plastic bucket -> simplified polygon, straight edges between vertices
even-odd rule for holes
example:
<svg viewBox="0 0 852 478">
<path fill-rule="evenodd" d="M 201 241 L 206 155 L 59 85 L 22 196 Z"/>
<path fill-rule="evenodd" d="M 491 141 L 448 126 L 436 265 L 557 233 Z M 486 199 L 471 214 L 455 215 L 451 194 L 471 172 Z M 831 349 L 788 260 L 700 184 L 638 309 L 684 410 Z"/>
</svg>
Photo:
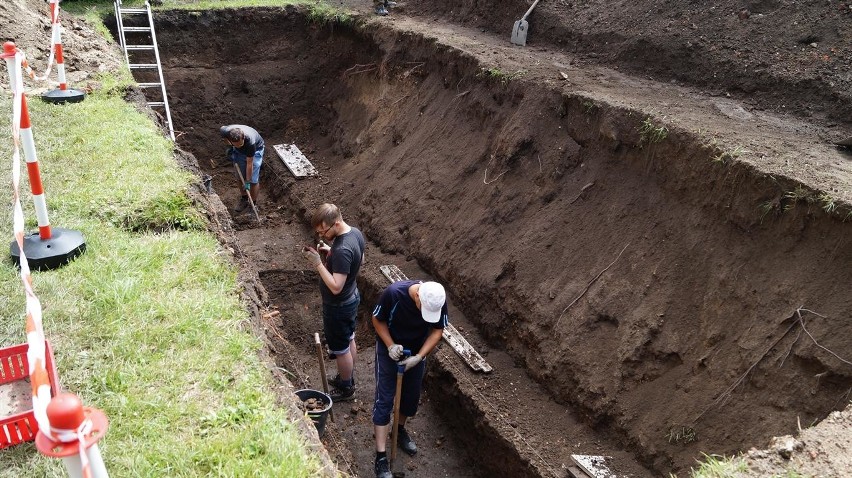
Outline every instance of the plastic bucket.
<svg viewBox="0 0 852 478">
<path fill-rule="evenodd" d="M 325 426 L 329 412 L 332 406 L 332 400 L 330 396 L 320 391 L 309 389 L 302 389 L 295 392 L 296 396 L 303 402 L 311 398 L 315 398 L 321 400 L 326 406 L 320 410 L 307 411 L 306 414 L 314 423 L 319 434 L 323 435 Z"/>
</svg>

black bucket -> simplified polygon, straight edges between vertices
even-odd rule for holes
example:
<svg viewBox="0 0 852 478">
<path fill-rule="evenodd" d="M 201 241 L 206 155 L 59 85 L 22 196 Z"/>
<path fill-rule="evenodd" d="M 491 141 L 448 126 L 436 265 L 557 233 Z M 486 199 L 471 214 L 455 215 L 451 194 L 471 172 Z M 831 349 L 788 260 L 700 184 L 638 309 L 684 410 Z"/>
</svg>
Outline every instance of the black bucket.
<svg viewBox="0 0 852 478">
<path fill-rule="evenodd" d="M 320 436 L 323 434 L 327 419 L 332 406 L 332 400 L 330 396 L 320 391 L 309 389 L 302 389 L 295 392 L 296 396 L 303 402 L 311 398 L 315 398 L 321 400 L 326 406 L 320 410 L 307 411 L 306 414 L 314 423 Z"/>
</svg>

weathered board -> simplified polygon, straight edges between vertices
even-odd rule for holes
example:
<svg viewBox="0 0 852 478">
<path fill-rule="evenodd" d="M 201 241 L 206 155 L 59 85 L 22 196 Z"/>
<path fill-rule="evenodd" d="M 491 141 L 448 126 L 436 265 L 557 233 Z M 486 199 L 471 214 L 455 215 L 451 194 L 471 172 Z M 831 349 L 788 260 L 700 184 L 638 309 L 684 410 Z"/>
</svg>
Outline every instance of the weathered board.
<svg viewBox="0 0 852 478">
<path fill-rule="evenodd" d="M 315 167 L 311 164 L 302 152 L 297 148 L 295 144 L 279 144 L 273 146 L 278 155 L 293 175 L 297 178 L 311 177 L 319 174 Z"/>
<path fill-rule="evenodd" d="M 453 325 L 448 323 L 444 329 L 442 337 L 453 349 L 473 370 L 488 373 L 492 371 L 492 368 L 458 331 Z M 408 280 L 407 276 L 395 265 L 384 265 L 379 267 L 381 272 L 391 283 L 403 280 Z"/>
<path fill-rule="evenodd" d="M 585 473 L 594 478 L 618 478 L 605 464 L 605 457 L 601 456 L 583 455 L 571 455 L 572 461 Z"/>
</svg>

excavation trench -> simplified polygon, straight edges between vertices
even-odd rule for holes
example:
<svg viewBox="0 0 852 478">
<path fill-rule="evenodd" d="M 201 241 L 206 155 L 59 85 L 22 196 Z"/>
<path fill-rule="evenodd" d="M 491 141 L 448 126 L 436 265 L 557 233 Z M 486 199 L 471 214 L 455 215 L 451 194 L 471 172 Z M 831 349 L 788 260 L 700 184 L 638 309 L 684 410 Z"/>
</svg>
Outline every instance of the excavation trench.
<svg viewBox="0 0 852 478">
<path fill-rule="evenodd" d="M 703 453 L 728 453 L 763 445 L 769 438 L 818 421 L 848 403 L 852 368 L 824 349 L 848 358 L 850 351 L 850 224 L 787 191 L 811 191 L 805 186 L 724 155 L 692 134 L 692 125 L 670 126 L 659 139 L 660 127 L 616 97 L 605 99 L 559 84 L 528 77 L 510 80 L 469 48 L 465 34 L 428 36 L 372 22 L 361 26 L 311 23 L 297 8 L 162 13 L 156 19 L 179 144 L 194 154 L 226 205 L 236 202 L 237 189 L 216 134 L 221 124 L 244 123 L 257 127 L 268 143 L 260 205 L 264 223 L 259 227 L 247 213 L 235 217 L 240 247 L 252 262 L 280 315 L 264 320 L 280 364 L 297 386 L 320 387 L 311 335 L 320 329 L 317 279 L 296 252 L 311 239 L 304 214 L 324 201 L 340 204 L 348 221 L 362 229 L 369 241 L 362 290 L 358 403 L 335 406 L 336 420 L 325 440 L 342 468 L 364 477 L 372 474 L 371 399 L 373 336 L 368 326 L 369 309 L 385 283 L 378 266 L 395 263 L 411 278 L 435 277 L 449 287 L 452 321 L 495 368 L 491 375 L 474 374 L 445 344 L 431 362 L 422 412 L 412 426 L 423 452 L 406 463 L 413 476 L 563 476 L 571 454 L 604 454 L 623 473 L 646 476 L 684 469 Z M 320 177 L 296 181 L 271 150 L 278 143 L 296 143 L 320 171 Z M 477 38 L 499 67 L 502 42 Z"/>
</svg>

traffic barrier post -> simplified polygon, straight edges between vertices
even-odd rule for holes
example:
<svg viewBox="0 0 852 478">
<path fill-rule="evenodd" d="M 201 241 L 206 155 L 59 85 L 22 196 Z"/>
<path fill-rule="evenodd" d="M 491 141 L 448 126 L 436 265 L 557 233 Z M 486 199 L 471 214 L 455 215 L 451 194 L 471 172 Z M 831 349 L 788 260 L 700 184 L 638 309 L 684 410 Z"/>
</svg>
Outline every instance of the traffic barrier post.
<svg viewBox="0 0 852 478">
<path fill-rule="evenodd" d="M 107 417 L 101 410 L 89 407 L 84 407 L 80 399 L 72 393 L 58 393 L 47 406 L 47 417 L 50 423 L 50 436 L 42 430 L 38 432 L 35 443 L 39 452 L 49 457 L 62 459 L 70 478 L 108 478 L 108 474 L 97 443 L 106 434 L 108 427 Z"/>
<path fill-rule="evenodd" d="M 23 237 L 23 248 L 30 267 L 37 270 L 50 269 L 60 267 L 85 251 L 86 244 L 80 231 L 50 227 L 45 197 L 26 99 L 23 89 L 21 65 L 22 55 L 12 41 L 3 44 L 3 52 L 0 57 L 6 60 L 13 94 L 13 132 L 16 156 L 20 145 L 24 151 L 39 230 Z M 13 261 L 20 266 L 21 262 L 21 247 L 16 240 L 9 246 Z M 18 184 L 15 182 L 16 195 Z M 17 171 L 18 165 L 12 168 Z"/>
<path fill-rule="evenodd" d="M 52 29 L 52 49 L 55 56 L 57 69 L 57 75 L 59 84 L 58 88 L 42 94 L 42 99 L 48 102 L 57 104 L 82 102 L 85 98 L 85 93 L 82 91 L 68 88 L 65 74 L 64 53 L 61 38 L 62 27 L 59 18 L 60 9 L 59 4 L 60 0 L 49 0 L 49 12 L 51 17 Z"/>
</svg>

